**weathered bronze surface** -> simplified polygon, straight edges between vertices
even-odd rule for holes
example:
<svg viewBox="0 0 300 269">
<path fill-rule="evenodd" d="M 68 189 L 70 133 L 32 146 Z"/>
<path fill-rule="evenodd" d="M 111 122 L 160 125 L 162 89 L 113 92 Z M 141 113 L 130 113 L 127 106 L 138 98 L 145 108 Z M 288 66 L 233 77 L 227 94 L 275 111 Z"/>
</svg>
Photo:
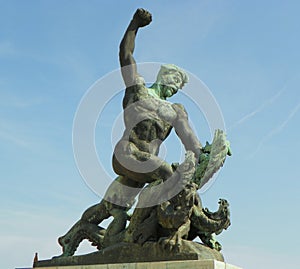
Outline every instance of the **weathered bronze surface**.
<svg viewBox="0 0 300 269">
<path fill-rule="evenodd" d="M 137 9 L 125 33 L 120 45 L 120 62 L 122 69 L 122 74 L 126 87 L 125 95 L 123 100 L 124 118 L 126 128 L 123 136 L 116 146 L 113 157 L 113 168 L 118 176 L 108 189 L 104 198 L 101 202 L 87 209 L 83 214 L 81 218 L 65 235 L 57 239 L 62 248 L 62 255 L 46 261 L 36 261 L 34 266 L 38 267 L 58 265 L 78 265 L 100 263 L 114 263 L 148 261 L 191 259 L 214 259 L 222 261 L 221 244 L 215 240 L 214 235 L 220 233 L 230 225 L 229 210 L 229 203 L 224 199 L 220 199 L 219 208 L 215 213 L 203 208 L 201 200 L 197 190 L 202 187 L 223 164 L 227 155 L 231 155 L 229 144 L 223 131 L 216 129 L 213 143 L 202 146 L 189 124 L 187 112 L 181 104 L 173 104 L 165 100 L 173 95 L 188 82 L 188 76 L 183 70 L 174 65 L 163 65 L 157 76 L 157 80 L 151 87 L 147 88 L 143 79 L 137 72 L 136 63 L 133 57 L 136 36 L 138 29 L 150 24 L 152 20 L 151 14 L 143 9 Z M 184 162 L 180 164 L 169 164 L 158 157 L 160 145 L 169 135 L 173 128 L 186 149 L 186 156 Z M 88 239 L 99 251 L 87 255 L 73 256 L 82 239 Z M 106 229 L 99 226 L 103 220 L 112 216 L 113 220 Z M 131 217 L 127 212 L 133 205 L 138 195 L 138 201 Z M 202 243 L 192 242 L 196 237 L 200 238 Z"/>
</svg>

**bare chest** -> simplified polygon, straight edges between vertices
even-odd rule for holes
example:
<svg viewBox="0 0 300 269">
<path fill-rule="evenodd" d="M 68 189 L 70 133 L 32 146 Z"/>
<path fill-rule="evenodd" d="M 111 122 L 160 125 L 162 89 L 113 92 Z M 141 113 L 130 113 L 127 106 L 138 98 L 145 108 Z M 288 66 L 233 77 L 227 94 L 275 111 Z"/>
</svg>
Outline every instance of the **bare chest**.
<svg viewBox="0 0 300 269">
<path fill-rule="evenodd" d="M 130 123 L 135 125 L 140 122 L 144 120 L 148 120 L 163 121 L 171 125 L 175 120 L 177 116 L 177 112 L 174 110 L 173 105 L 169 102 L 162 100 L 154 98 L 149 98 L 140 100 L 133 103 L 126 107 L 125 111 L 124 109 L 125 122 Z"/>
</svg>

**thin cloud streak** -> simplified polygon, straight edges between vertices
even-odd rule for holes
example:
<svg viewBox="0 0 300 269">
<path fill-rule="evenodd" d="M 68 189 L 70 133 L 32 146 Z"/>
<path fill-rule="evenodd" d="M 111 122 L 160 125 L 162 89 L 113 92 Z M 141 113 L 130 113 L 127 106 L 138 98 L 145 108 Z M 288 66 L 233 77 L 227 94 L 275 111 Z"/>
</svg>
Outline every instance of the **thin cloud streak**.
<svg viewBox="0 0 300 269">
<path fill-rule="evenodd" d="M 284 128 L 296 114 L 300 108 L 300 101 L 292 110 L 289 114 L 287 118 L 279 125 L 275 128 L 270 131 L 267 135 L 263 137 L 261 141 L 259 142 L 258 146 L 255 151 L 251 154 L 249 158 L 253 158 L 256 154 L 262 147 L 264 143 L 265 143 L 270 139 L 276 134 L 280 133 Z"/>
<path fill-rule="evenodd" d="M 0 130 L 0 141 L 3 140 L 9 141 L 13 143 L 18 146 L 22 147 L 23 148 L 30 148 L 30 143 L 22 139 L 21 139 L 13 134 L 12 133 L 8 133 Z"/>
<path fill-rule="evenodd" d="M 270 135 L 272 136 L 277 133 L 281 132 L 282 130 L 287 124 L 295 115 L 298 111 L 300 107 L 300 101 L 297 106 L 295 106 L 293 110 L 290 113 L 285 121 L 272 131 Z"/>
<path fill-rule="evenodd" d="M 262 111 L 263 109 L 269 105 L 270 105 L 286 90 L 286 86 L 285 86 L 273 96 L 260 105 L 259 107 L 250 113 L 246 115 L 239 120 L 227 129 L 230 130 L 231 130 L 239 125 L 243 123 L 254 116 L 258 113 Z"/>
</svg>

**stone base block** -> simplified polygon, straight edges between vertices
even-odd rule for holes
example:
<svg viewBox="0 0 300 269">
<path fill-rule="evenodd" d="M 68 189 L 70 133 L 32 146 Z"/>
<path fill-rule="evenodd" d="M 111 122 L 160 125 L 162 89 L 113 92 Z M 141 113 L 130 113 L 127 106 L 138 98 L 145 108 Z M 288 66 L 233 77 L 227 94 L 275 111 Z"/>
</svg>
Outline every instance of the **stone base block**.
<svg viewBox="0 0 300 269">
<path fill-rule="evenodd" d="M 152 262 L 133 263 L 105 264 L 89 265 L 67 266 L 43 267 L 43 269 L 242 269 L 239 267 L 222 262 L 214 260 L 201 260 L 203 261 L 195 260 L 190 260 L 188 261 L 174 261 Z"/>
</svg>

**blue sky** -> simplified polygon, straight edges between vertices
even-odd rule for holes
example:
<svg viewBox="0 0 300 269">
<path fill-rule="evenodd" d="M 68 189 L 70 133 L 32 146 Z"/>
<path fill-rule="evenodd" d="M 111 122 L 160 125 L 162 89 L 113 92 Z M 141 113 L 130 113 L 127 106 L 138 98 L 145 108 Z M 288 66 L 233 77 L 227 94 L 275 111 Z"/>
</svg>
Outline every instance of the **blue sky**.
<svg viewBox="0 0 300 269">
<path fill-rule="evenodd" d="M 118 45 L 133 13 L 139 7 L 148 8 L 153 14 L 153 24 L 139 32 L 135 55 L 137 62 L 156 62 L 173 63 L 191 72 L 201 79 L 210 89 L 222 110 L 233 152 L 233 156 L 227 160 L 216 181 L 202 196 L 203 205 L 216 210 L 218 198 L 223 197 L 230 201 L 232 216 L 232 226 L 219 237 L 227 261 L 245 268 L 272 269 L 300 267 L 299 260 L 295 259 L 299 254 L 298 234 L 300 191 L 299 141 L 300 99 L 299 94 L 300 74 L 299 1 L 239 1 L 235 0 L 219 1 L 135 1 L 26 1 L 0 1 L 0 120 L 1 218 L 0 264 L 2 268 L 30 266 L 35 252 L 39 252 L 39 259 L 46 259 L 58 254 L 60 249 L 56 242 L 57 237 L 65 233 L 87 207 L 101 199 L 85 184 L 77 170 L 72 150 L 72 124 L 79 102 L 87 90 L 95 81 L 118 67 Z M 107 106 L 107 113 L 96 132 L 97 144 L 101 156 L 111 172 L 110 162 L 112 145 L 108 143 L 111 119 L 121 112 L 121 95 L 117 95 Z M 201 141 L 210 140 L 210 134 L 203 118 L 190 101 L 180 95 L 170 100 L 184 103 Z M 83 244 L 79 252 L 89 251 L 88 244 Z M 172 142 L 165 146 L 172 152 Z"/>
</svg>

